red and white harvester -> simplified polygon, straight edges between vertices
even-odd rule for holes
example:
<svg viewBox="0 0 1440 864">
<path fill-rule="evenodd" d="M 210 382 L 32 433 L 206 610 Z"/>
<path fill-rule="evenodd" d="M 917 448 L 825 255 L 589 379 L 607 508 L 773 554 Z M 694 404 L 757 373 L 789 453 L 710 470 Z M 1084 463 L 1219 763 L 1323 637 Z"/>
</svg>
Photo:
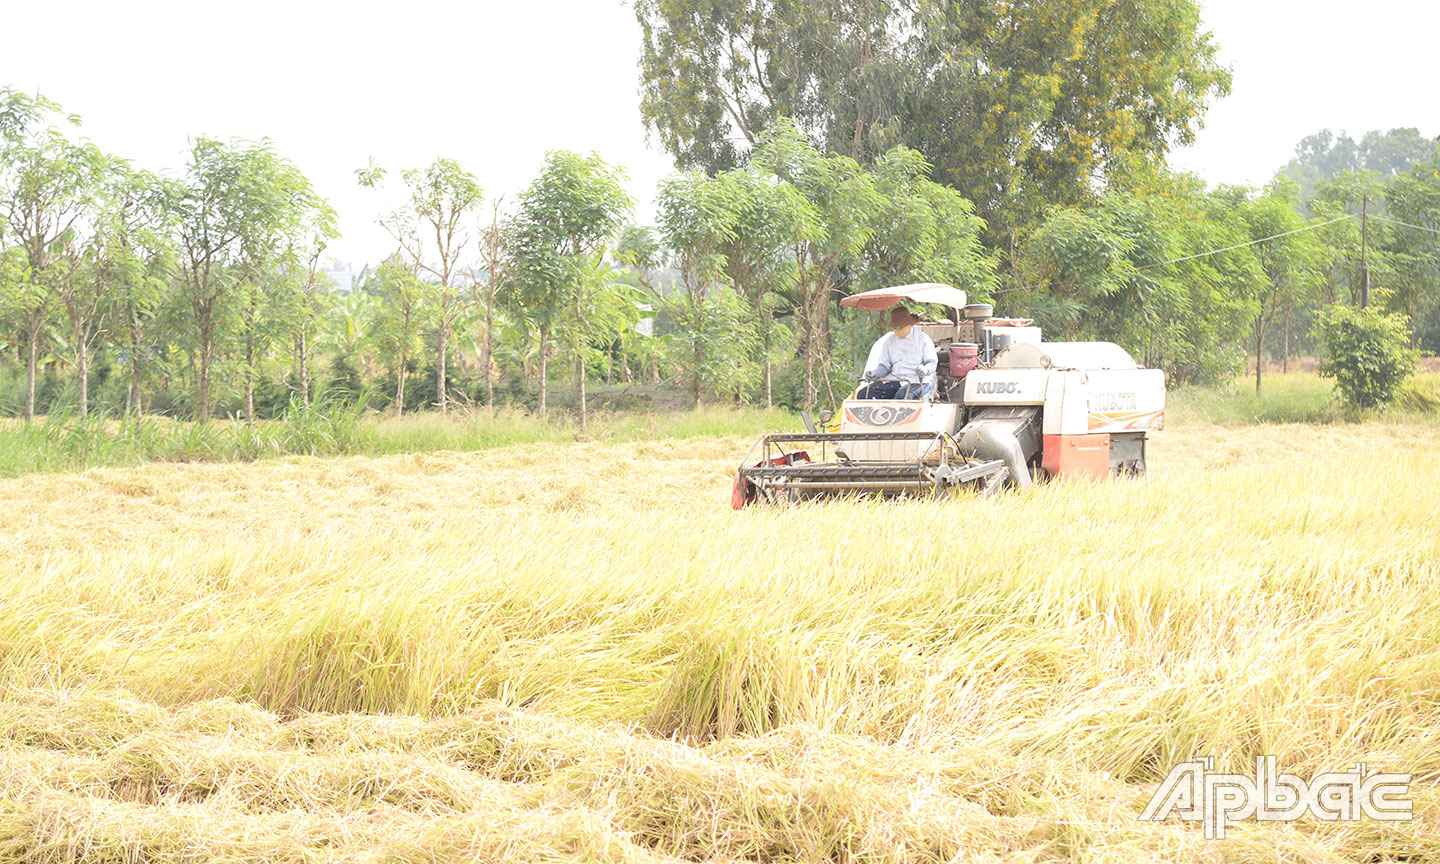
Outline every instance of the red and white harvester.
<svg viewBox="0 0 1440 864">
<path fill-rule="evenodd" d="M 968 304 L 965 292 L 948 285 L 927 283 L 868 291 L 841 299 L 841 305 L 872 311 L 885 310 L 904 300 L 950 308 L 952 317 L 915 324 L 935 341 L 939 360 L 935 391 L 920 399 L 862 399 L 870 390 L 859 385 L 840 407 L 838 419 L 831 411 L 822 412 L 818 426 L 805 414 L 806 432 L 766 434 L 753 447 L 736 476 L 731 500 L 736 509 L 755 502 L 775 503 L 846 494 L 936 494 L 966 486 L 983 495 L 1007 485 L 1026 489 L 1036 479 L 1144 473 L 1146 434 L 1163 428 L 1165 380 L 1162 370 L 1142 368 L 1121 346 L 1106 342 L 1044 342 L 1030 319 L 995 317 L 990 304 Z"/>
</svg>

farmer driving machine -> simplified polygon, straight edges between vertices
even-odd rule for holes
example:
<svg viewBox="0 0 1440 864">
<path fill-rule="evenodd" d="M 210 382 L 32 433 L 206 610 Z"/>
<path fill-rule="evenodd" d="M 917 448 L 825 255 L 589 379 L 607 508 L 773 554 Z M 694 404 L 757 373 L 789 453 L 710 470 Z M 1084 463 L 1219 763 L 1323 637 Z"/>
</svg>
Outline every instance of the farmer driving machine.
<svg viewBox="0 0 1440 864">
<path fill-rule="evenodd" d="M 735 478 L 731 503 L 738 509 L 750 503 L 780 503 L 843 494 L 895 495 L 938 494 L 964 487 L 985 496 L 1004 486 L 1027 488 L 1036 479 L 1144 473 L 1146 433 L 1163 428 L 1165 383 L 1163 371 L 1143 368 L 1121 347 L 1109 342 L 1044 342 L 1030 319 L 995 317 L 990 304 L 968 304 L 965 292 L 947 285 L 928 283 L 868 291 L 841 299 L 841 305 L 872 311 L 886 310 L 903 300 L 951 308 L 952 318 L 914 324 L 935 343 L 938 365 L 934 390 L 918 398 L 906 398 L 908 382 L 864 381 L 842 402 L 838 418 L 826 410 L 817 425 L 805 414 L 806 432 L 767 434 L 754 445 Z"/>
</svg>

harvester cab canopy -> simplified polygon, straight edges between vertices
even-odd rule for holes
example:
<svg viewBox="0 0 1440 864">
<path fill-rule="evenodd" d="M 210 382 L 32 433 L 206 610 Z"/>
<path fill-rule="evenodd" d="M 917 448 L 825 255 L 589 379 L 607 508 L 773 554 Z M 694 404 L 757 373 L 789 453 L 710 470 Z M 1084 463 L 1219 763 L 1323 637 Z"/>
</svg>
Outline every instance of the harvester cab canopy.
<svg viewBox="0 0 1440 864">
<path fill-rule="evenodd" d="M 903 299 L 909 299 L 915 302 L 943 305 L 958 310 L 967 306 L 967 296 L 964 291 L 942 283 L 917 283 L 908 285 L 871 290 L 842 298 L 841 305 L 871 311 L 882 311 L 890 308 Z"/>
</svg>

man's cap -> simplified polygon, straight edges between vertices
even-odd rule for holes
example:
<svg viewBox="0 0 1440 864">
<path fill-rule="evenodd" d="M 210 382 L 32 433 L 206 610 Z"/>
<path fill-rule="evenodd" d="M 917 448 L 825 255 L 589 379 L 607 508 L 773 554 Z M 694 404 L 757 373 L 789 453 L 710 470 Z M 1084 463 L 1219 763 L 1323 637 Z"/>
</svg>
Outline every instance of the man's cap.
<svg viewBox="0 0 1440 864">
<path fill-rule="evenodd" d="M 894 328 L 910 324 L 918 323 L 921 319 L 902 306 L 897 304 L 890 309 L 889 326 Z"/>
</svg>

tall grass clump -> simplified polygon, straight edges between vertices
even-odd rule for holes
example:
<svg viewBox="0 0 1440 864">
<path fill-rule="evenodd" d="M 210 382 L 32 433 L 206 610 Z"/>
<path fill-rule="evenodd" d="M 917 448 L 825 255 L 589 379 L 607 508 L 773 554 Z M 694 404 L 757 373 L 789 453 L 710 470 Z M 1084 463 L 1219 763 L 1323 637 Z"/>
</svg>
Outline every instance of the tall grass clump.
<svg viewBox="0 0 1440 864">
<path fill-rule="evenodd" d="M 247 461 L 284 455 L 339 455 L 358 451 L 363 445 L 361 402 L 327 397 L 305 406 L 296 398 L 278 418 L 250 424 L 238 421 L 186 422 L 163 417 L 126 415 L 113 419 L 96 413 L 83 417 L 66 408 L 29 424 L 12 420 L 0 427 L 0 476 L 82 469 L 106 465 L 131 465 L 154 461 Z"/>
<path fill-rule="evenodd" d="M 533 415 L 510 409 L 384 417 L 367 413 L 364 400 L 331 396 L 316 399 L 308 406 L 295 398 L 277 418 L 247 423 L 233 419 L 198 423 L 154 416 L 109 418 L 96 414 L 83 418 L 65 409 L 29 424 L 0 420 L 0 477 L 152 462 L 251 461 L 290 455 L 329 456 L 484 450 L 510 446 L 587 440 L 612 442 L 702 437 L 757 436 L 767 430 L 798 428 L 798 420 L 787 412 L 714 408 L 658 414 L 596 414 L 586 431 L 562 415 L 543 422 Z"/>
<path fill-rule="evenodd" d="M 1440 373 L 1423 373 L 1412 376 L 1400 386 L 1394 404 L 1384 408 L 1362 408 L 1347 404 L 1341 399 L 1332 382 L 1306 372 L 1266 374 L 1262 391 L 1255 394 L 1252 379 L 1242 379 L 1212 387 L 1188 387 L 1172 390 L 1167 397 L 1167 422 L 1207 422 L 1221 425 L 1354 423 L 1377 418 L 1416 422 L 1431 422 L 1440 417 Z"/>
</svg>

